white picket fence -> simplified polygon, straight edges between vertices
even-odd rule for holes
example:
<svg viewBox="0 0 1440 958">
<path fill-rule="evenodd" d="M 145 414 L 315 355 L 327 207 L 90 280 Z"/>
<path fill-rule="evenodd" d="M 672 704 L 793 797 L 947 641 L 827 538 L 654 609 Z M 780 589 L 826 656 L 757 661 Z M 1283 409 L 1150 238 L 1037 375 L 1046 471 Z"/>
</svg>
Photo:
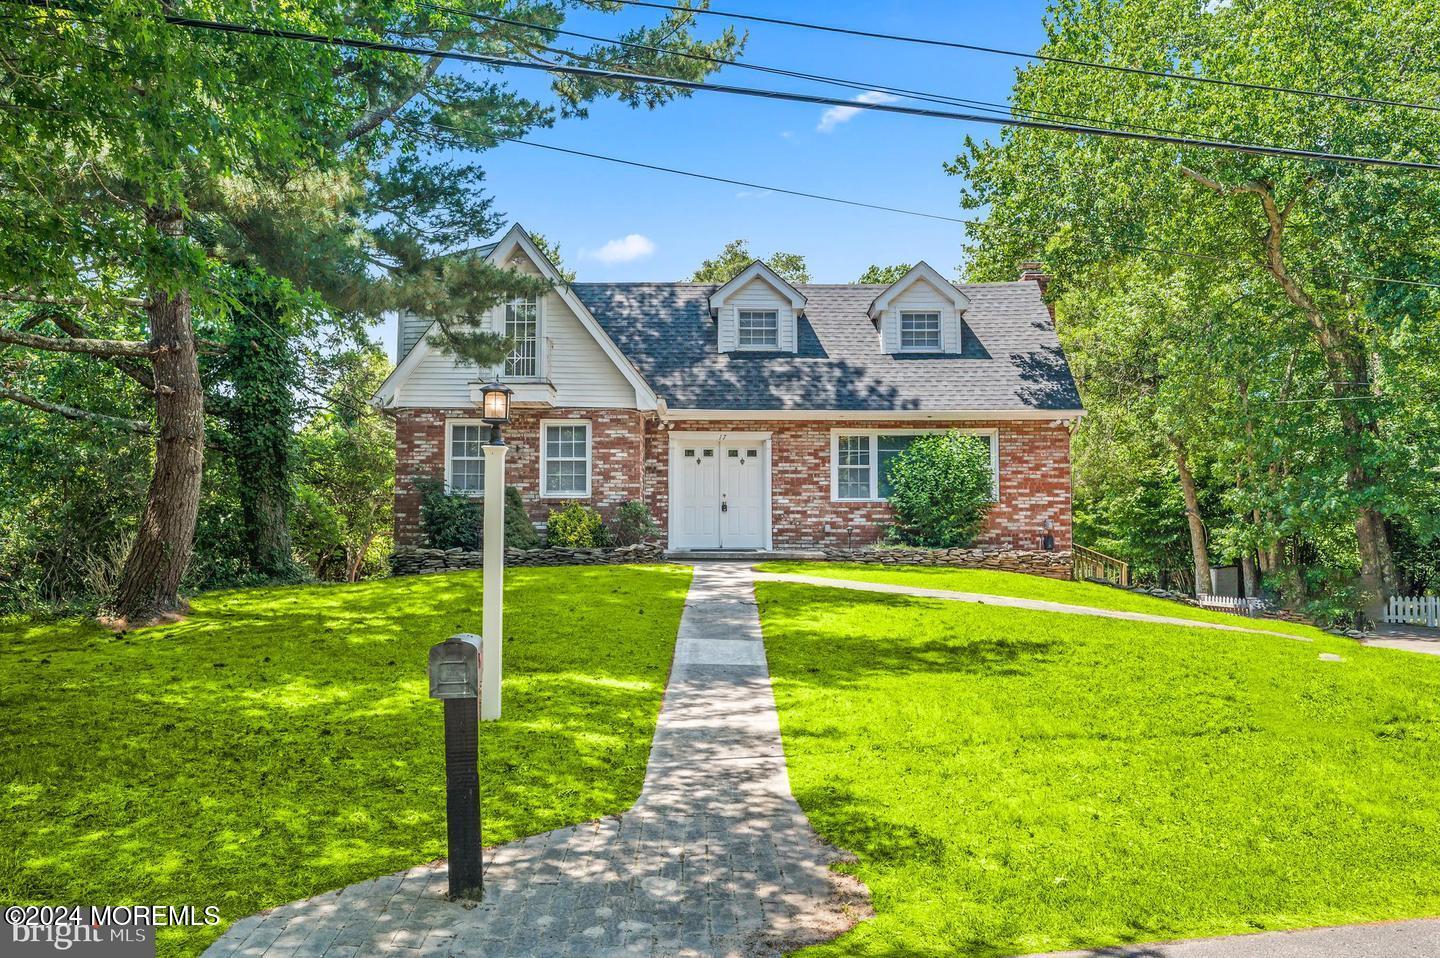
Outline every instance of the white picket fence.
<svg viewBox="0 0 1440 958">
<path fill-rule="evenodd" d="M 1254 617 L 1264 606 L 1263 600 L 1252 598 L 1241 598 L 1200 593 L 1195 600 L 1203 607 L 1227 611 Z"/>
<path fill-rule="evenodd" d="M 1440 627 L 1440 596 L 1426 595 L 1428 596 L 1404 597 L 1397 596 L 1389 598 L 1384 615 L 1384 622 L 1391 624 L 1399 624 L 1422 625 L 1433 628 Z"/>
</svg>

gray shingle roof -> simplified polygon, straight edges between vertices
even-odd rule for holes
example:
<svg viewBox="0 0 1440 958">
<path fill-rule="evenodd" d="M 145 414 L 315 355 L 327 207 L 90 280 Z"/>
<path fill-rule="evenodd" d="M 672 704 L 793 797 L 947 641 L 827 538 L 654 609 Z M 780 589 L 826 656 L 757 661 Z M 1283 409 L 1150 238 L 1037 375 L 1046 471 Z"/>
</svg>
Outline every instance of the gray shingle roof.
<svg viewBox="0 0 1440 958">
<path fill-rule="evenodd" d="M 707 300 L 716 285 L 687 283 L 576 283 L 572 289 L 663 400 L 672 408 L 739 409 L 838 409 L 864 411 L 986 410 L 1003 411 L 1080 409 L 1078 393 L 1036 283 L 1024 282 L 958 285 L 971 302 L 963 317 L 963 348 L 961 354 L 897 356 L 883 352 L 868 306 L 887 287 L 879 285 L 798 285 L 808 302 L 799 324 L 798 353 L 719 352 Z"/>
</svg>

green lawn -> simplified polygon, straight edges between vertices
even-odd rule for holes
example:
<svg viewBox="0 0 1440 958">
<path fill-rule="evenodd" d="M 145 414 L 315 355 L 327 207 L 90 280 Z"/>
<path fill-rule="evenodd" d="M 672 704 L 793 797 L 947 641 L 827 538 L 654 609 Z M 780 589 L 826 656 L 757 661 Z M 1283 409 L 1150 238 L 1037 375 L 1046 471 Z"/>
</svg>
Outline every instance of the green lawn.
<svg viewBox="0 0 1440 958">
<path fill-rule="evenodd" d="M 758 596 L 794 792 L 820 834 L 860 856 L 853 870 L 871 887 L 878 916 L 834 943 L 805 952 L 806 956 L 996 955 L 1440 914 L 1440 659 L 1378 649 L 1315 632 L 1314 642 L 777 583 L 760 583 Z M 1339 653 L 1344 662 L 1319 661 L 1321 652 Z"/>
<path fill-rule="evenodd" d="M 426 650 L 456 631 L 479 631 L 481 576 L 476 572 L 377 581 L 353 586 L 293 587 L 208 594 L 194 600 L 194 613 L 185 623 L 117 636 L 83 622 L 0 626 L 0 708 L 5 730 L 0 762 L 0 897 L 4 902 L 219 905 L 226 923 L 264 908 L 445 856 L 442 708 L 427 697 Z M 489 845 L 624 809 L 638 796 L 690 573 L 681 567 L 511 569 L 507 572 L 504 718 L 480 730 L 484 838 Z M 218 932 L 161 930 L 161 955 L 196 955 Z"/>
<path fill-rule="evenodd" d="M 836 563 L 805 561 L 774 561 L 757 565 L 759 571 L 809 575 L 830 578 L 989 594 L 1167 616 L 1314 637 L 1323 633 L 1310 627 L 1273 619 L 1258 619 L 1205 609 L 1094 583 L 1052 579 L 1033 575 L 986 570 L 915 566 L 897 567 L 860 563 Z"/>
</svg>

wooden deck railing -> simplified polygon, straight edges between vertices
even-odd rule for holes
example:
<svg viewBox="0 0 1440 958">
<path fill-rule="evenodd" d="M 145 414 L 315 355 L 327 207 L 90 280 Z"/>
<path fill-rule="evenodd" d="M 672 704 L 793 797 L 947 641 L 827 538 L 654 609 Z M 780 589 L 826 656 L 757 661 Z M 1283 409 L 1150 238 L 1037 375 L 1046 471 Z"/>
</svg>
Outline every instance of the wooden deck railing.
<svg viewBox="0 0 1440 958">
<path fill-rule="evenodd" d="M 1073 571 L 1073 578 L 1078 581 L 1095 580 L 1107 582 L 1127 588 L 1131 586 L 1130 569 L 1128 563 L 1094 550 L 1076 545 L 1072 547 Z"/>
</svg>

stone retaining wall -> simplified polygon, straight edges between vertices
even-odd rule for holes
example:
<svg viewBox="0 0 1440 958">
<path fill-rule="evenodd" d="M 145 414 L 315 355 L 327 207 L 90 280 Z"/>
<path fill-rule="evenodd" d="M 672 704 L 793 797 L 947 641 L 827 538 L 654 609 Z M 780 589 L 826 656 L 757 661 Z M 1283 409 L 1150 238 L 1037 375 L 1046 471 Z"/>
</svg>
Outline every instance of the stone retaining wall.
<svg viewBox="0 0 1440 958">
<path fill-rule="evenodd" d="M 1029 574 L 1068 580 L 1072 574 L 1072 560 L 1070 551 L 1037 551 L 972 548 L 932 549 L 897 547 L 872 547 L 855 549 L 825 548 L 824 555 L 825 560 L 895 565 L 938 566 L 983 569 Z"/>
<path fill-rule="evenodd" d="M 505 565 L 512 566 L 607 565 L 661 562 L 664 558 L 664 547 L 657 543 L 642 543 L 612 548 L 567 548 L 561 547 L 530 549 L 505 548 Z M 391 574 L 397 576 L 483 568 L 483 554 L 478 551 L 455 549 L 445 550 L 403 546 L 397 546 L 390 558 Z"/>
</svg>

